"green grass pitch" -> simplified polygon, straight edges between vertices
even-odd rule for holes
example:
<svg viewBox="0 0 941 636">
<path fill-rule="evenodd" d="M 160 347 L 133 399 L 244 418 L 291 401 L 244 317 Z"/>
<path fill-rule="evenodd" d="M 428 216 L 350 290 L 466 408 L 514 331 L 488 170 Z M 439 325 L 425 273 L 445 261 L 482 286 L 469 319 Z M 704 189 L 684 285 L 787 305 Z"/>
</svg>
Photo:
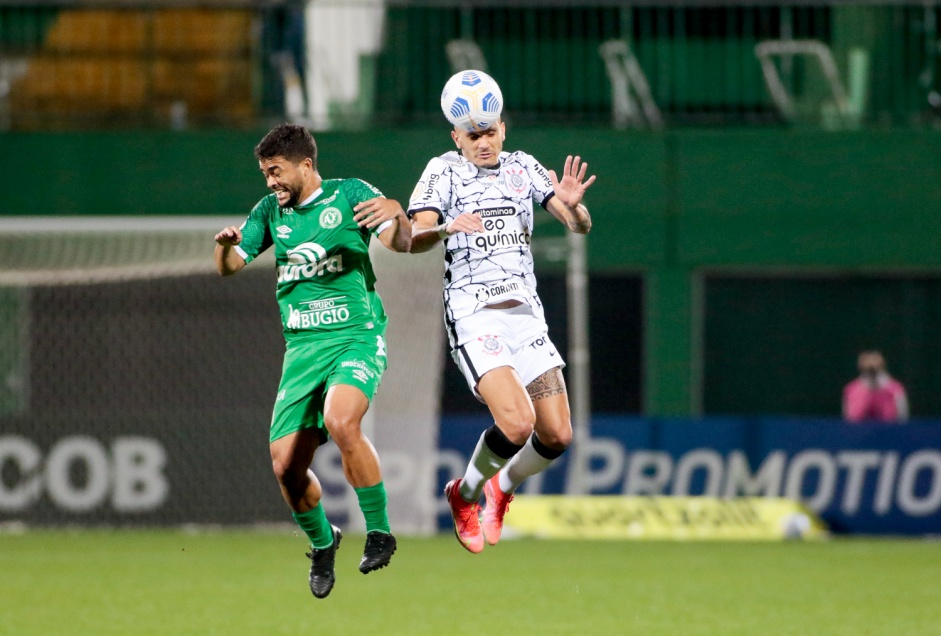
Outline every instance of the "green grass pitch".
<svg viewBox="0 0 941 636">
<path fill-rule="evenodd" d="M 507 540 L 477 556 L 465 552 L 451 536 L 403 539 L 389 568 L 363 576 L 357 569 L 364 537 L 347 535 L 338 554 L 336 586 L 327 600 L 314 599 L 307 588 L 306 542 L 290 531 L 227 531 L 196 533 L 169 530 L 36 532 L 0 535 L 0 634 L 57 635 L 272 635 L 279 634 L 358 635 L 485 634 L 518 636 L 563 634 L 714 635 L 941 635 L 941 544 L 931 541 L 843 539 L 817 543 L 601 542 Z"/>
</svg>

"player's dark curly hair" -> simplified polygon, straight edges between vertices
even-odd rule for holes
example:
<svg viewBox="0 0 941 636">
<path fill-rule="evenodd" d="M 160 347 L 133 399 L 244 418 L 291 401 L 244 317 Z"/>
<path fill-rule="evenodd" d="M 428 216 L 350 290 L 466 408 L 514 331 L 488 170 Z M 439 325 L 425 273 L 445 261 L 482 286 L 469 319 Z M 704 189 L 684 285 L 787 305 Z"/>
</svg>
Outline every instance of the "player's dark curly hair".
<svg viewBox="0 0 941 636">
<path fill-rule="evenodd" d="M 309 157 L 315 170 L 317 166 L 317 149 L 315 141 L 309 131 L 304 126 L 289 124 L 283 124 L 269 131 L 255 148 L 254 153 L 257 160 L 268 159 L 280 156 L 294 163 L 298 163 Z"/>
</svg>

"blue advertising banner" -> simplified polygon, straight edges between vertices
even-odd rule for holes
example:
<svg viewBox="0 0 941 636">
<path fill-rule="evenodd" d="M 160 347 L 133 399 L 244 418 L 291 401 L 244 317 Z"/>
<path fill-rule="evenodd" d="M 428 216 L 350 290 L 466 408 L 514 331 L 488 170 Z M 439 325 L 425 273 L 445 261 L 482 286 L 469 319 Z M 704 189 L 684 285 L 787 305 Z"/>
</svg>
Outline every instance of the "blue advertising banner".
<svg viewBox="0 0 941 636">
<path fill-rule="evenodd" d="M 850 425 L 837 420 L 821 419 L 748 418 L 656 419 L 616 416 L 595 416 L 591 423 L 591 436 L 582 451 L 586 466 L 580 481 L 584 494 L 745 496 L 785 497 L 801 501 L 819 514 L 834 532 L 878 534 L 941 534 L 941 422 L 924 421 L 898 426 L 875 424 Z M 493 423 L 487 416 L 443 417 L 440 439 L 439 492 L 446 481 L 462 475 L 464 466 L 482 431 Z M 530 494 L 562 494 L 573 492 L 572 453 L 566 453 L 546 472 L 527 481 L 519 492 Z M 439 507 L 439 525 L 446 529 L 451 523 L 446 508 Z"/>
</svg>

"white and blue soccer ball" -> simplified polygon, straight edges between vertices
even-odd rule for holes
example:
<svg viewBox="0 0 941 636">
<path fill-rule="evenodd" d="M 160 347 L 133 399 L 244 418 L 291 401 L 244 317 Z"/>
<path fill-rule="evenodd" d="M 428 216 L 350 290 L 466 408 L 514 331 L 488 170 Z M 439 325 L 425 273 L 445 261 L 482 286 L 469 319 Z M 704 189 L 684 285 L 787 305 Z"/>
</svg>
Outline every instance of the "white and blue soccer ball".
<svg viewBox="0 0 941 636">
<path fill-rule="evenodd" d="M 441 108 L 448 121 L 454 126 L 467 132 L 475 132 L 487 129 L 494 125 L 500 117 L 503 106 L 503 97 L 499 86 L 495 80 L 484 72 L 475 70 L 465 70 L 453 75 L 445 85 L 441 97 Z"/>
</svg>

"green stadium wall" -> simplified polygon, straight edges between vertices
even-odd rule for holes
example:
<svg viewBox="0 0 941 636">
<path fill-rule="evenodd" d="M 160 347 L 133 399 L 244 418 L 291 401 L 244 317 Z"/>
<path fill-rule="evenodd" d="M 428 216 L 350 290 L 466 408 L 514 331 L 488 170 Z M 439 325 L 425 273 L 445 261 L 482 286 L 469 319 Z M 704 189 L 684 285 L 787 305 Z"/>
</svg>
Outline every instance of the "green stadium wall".
<svg viewBox="0 0 941 636">
<path fill-rule="evenodd" d="M 937 324 L 939 286 L 929 281 L 941 274 L 941 131 L 824 132 L 817 130 L 682 130 L 659 134 L 574 127 L 509 129 L 506 149 L 525 148 L 550 168 L 560 169 L 567 153 L 580 153 L 598 177 L 586 200 L 594 216 L 589 246 L 591 272 L 633 274 L 644 277 L 644 412 L 655 416 L 760 408 L 761 401 L 736 394 L 736 373 L 702 379 L 704 362 L 724 360 L 704 350 L 704 334 L 736 333 L 738 313 L 711 309 L 706 329 L 704 304 L 711 282 L 738 277 L 792 277 L 796 276 L 919 277 L 928 281 L 919 292 L 927 294 L 919 330 Z M 264 131 L 231 131 L 107 133 L 2 133 L 0 139 L 0 216 L 194 214 L 242 216 L 266 192 L 250 151 Z M 445 129 L 433 128 L 318 134 L 321 173 L 326 177 L 359 176 L 380 187 L 389 196 L 406 201 L 427 159 L 451 148 Z M 808 291 L 801 298 L 818 304 L 826 300 Z M 710 396 L 726 394 L 731 401 L 715 403 Z M 719 293 L 734 294 L 734 287 L 718 285 Z M 854 328 L 851 316 L 842 318 L 848 330 Z M 900 334 L 899 340 L 912 343 L 912 334 Z"/>
</svg>

